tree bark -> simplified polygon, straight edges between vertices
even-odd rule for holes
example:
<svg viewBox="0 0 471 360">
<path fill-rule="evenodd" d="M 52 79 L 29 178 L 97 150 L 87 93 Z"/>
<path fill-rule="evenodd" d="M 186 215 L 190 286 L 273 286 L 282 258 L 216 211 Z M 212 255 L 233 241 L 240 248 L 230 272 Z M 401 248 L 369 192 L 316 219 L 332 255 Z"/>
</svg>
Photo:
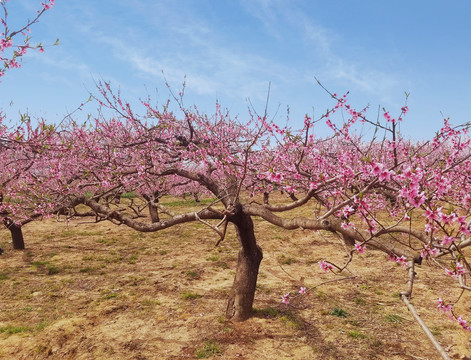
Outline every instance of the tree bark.
<svg viewBox="0 0 471 360">
<path fill-rule="evenodd" d="M 24 250 L 25 248 L 21 225 L 19 226 L 15 224 L 13 220 L 6 216 L 4 216 L 8 214 L 6 213 L 1 213 L 0 216 L 4 215 L 3 221 L 4 225 L 10 230 L 12 238 L 13 248 L 14 249 L 20 250 Z M 0 192 L 0 204 L 3 204 L 3 194 L 4 193 Z"/>
<path fill-rule="evenodd" d="M 9 229 L 11 234 L 12 238 L 13 249 L 20 250 L 24 250 L 25 248 L 24 240 L 22 232 L 22 227 L 15 224 L 11 219 L 5 218 L 4 221 L 5 226 Z"/>
<path fill-rule="evenodd" d="M 156 205 L 159 201 L 158 193 L 156 190 L 153 197 L 150 196 L 145 194 L 143 195 L 144 199 L 148 202 L 149 214 L 152 223 L 156 223 L 160 221 L 159 213 L 157 205 Z"/>
<path fill-rule="evenodd" d="M 153 202 L 149 202 L 149 213 L 151 220 L 152 223 L 156 223 L 160 221 L 159 212 L 158 213 L 158 208 Z"/>
<path fill-rule="evenodd" d="M 237 235 L 242 247 L 238 255 L 238 261 L 236 273 L 229 299 L 226 311 L 226 318 L 236 321 L 243 321 L 249 318 L 252 314 L 252 307 L 254 299 L 259 268 L 263 255 L 261 248 L 256 243 L 252 218 L 248 215 L 242 212 L 241 206 L 230 221 L 236 226 Z"/>
</svg>

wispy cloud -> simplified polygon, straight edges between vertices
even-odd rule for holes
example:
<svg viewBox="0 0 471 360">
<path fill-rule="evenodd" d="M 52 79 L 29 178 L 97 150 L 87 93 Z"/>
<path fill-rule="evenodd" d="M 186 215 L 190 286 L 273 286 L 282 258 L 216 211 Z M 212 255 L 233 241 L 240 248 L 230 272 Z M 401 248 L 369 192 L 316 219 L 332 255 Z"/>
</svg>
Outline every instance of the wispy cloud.
<svg viewBox="0 0 471 360">
<path fill-rule="evenodd" d="M 103 35 L 96 35 L 95 40 L 110 47 L 117 58 L 127 63 L 140 72 L 143 77 L 162 80 L 162 71 L 170 83 L 180 84 L 186 75 L 188 85 L 192 90 L 201 95 L 207 95 L 222 94 L 239 97 L 256 96 L 265 97 L 268 82 L 288 83 L 293 76 L 298 76 L 295 70 L 257 54 L 234 50 L 231 46 L 227 46 L 219 39 L 203 30 L 199 23 L 192 29 L 189 24 L 181 28 L 180 35 L 191 38 L 192 50 L 186 52 L 177 45 L 165 42 L 158 47 L 150 46 L 144 49 L 138 46 L 130 45 L 126 39 L 119 39 Z M 162 47 L 166 51 L 159 51 Z"/>
<path fill-rule="evenodd" d="M 279 37 L 286 28 L 290 28 L 302 38 L 306 49 L 305 56 L 314 59 L 305 61 L 303 69 L 298 69 L 305 73 L 311 81 L 313 74 L 327 83 L 332 82 L 336 85 L 341 83 L 343 87 L 347 87 L 352 90 L 356 90 L 370 96 L 379 96 L 381 101 L 389 102 L 404 90 L 399 86 L 407 86 L 410 82 L 397 73 L 383 69 L 367 62 L 360 58 L 353 58 L 343 53 L 341 47 L 345 42 L 341 35 L 325 25 L 319 23 L 309 16 L 307 9 L 313 7 L 313 3 L 307 2 L 287 3 L 283 1 L 253 0 L 240 0 L 242 5 L 246 7 L 247 12 L 259 19 L 274 36 Z M 273 29 L 274 24 L 281 30 L 277 31 Z"/>
</svg>

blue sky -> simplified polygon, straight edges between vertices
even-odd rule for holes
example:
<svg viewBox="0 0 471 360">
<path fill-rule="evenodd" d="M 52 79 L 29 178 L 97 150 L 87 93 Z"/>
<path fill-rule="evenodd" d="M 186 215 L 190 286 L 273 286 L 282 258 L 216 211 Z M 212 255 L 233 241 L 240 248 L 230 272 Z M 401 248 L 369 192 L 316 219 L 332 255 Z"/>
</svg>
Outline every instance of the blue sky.
<svg viewBox="0 0 471 360">
<path fill-rule="evenodd" d="M 315 76 L 332 92 L 343 93 L 349 90 L 351 103 L 359 109 L 370 103 L 369 117 L 376 119 L 378 105 L 398 114 L 405 101 L 404 91 L 411 93 L 408 102 L 410 111 L 400 130 L 408 136 L 421 139 L 431 137 L 441 125 L 442 115 L 449 116 L 454 124 L 471 121 L 468 105 L 471 94 L 471 42 L 471 1 L 403 0 L 390 1 L 372 0 L 353 1 L 279 0 L 56 0 L 56 5 L 32 29 L 33 41 L 52 45 L 58 37 L 61 45 L 47 48 L 44 54 L 30 53 L 23 59 L 22 69 L 9 71 L 0 84 L 0 106 L 10 119 L 17 119 L 19 111 L 56 121 L 87 99 L 89 92 L 96 93 L 95 82 L 101 79 L 109 81 L 133 104 L 149 95 L 160 105 L 170 96 L 164 84 L 162 72 L 176 91 L 186 77 L 185 105 L 195 104 L 203 111 L 213 113 L 216 100 L 241 119 L 247 118 L 248 98 L 262 114 L 269 84 L 271 83 L 269 115 L 282 124 L 289 106 L 292 125 L 302 124 L 304 113 L 319 115 L 333 103 L 327 94 L 316 84 Z M 11 29 L 33 15 L 39 4 L 39 0 L 10 0 L 9 5 Z M 96 112 L 96 106 L 92 105 L 74 116 L 79 119 Z"/>
</svg>

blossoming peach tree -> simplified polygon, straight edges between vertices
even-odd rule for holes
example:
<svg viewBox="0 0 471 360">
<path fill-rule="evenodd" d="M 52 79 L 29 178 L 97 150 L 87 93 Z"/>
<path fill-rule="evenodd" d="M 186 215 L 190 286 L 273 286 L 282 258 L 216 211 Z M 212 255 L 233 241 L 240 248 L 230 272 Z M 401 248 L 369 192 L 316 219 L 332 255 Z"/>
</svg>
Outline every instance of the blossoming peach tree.
<svg viewBox="0 0 471 360">
<path fill-rule="evenodd" d="M 102 109 L 92 122 L 82 125 L 70 122 L 41 145 L 41 161 L 36 162 L 14 181 L 17 195 L 36 188 L 35 202 L 51 212 L 56 204 L 68 204 L 68 216 L 81 215 L 75 206 L 84 204 L 98 221 L 107 221 L 143 232 L 153 232 L 189 222 L 201 222 L 211 228 L 222 242 L 229 225 L 234 226 L 240 245 L 236 272 L 225 316 L 239 322 L 251 316 L 258 273 L 263 254 L 255 235 L 253 218 L 258 217 L 280 228 L 326 231 L 336 234 L 344 242 L 347 256 L 345 263 L 337 264 L 325 259 L 318 264 L 323 270 L 339 273 L 345 270 L 358 254 L 374 249 L 384 252 L 385 258 L 403 265 L 409 271 L 408 286 L 400 295 L 407 304 L 412 293 L 416 268 L 424 261 L 433 262 L 450 282 L 455 282 L 462 292 L 471 290 L 467 282 L 470 269 L 465 248 L 471 244 L 470 214 L 471 204 L 469 170 L 471 163 L 470 141 L 466 126 L 452 127 L 447 120 L 432 140 L 419 142 L 405 139 L 396 130 L 408 110 L 405 105 L 395 118 L 386 111 L 381 122 L 367 120 L 367 109 L 355 110 L 347 103 L 347 96 L 332 95 L 334 107 L 316 121 L 306 116 L 302 127 L 297 130 L 276 124 L 252 111 L 246 122 L 233 118 L 219 106 L 213 116 L 202 114 L 195 108 L 184 108 L 181 96 L 174 97 L 180 110 L 172 112 L 168 103 L 161 108 L 152 105 L 149 99 L 142 101 L 144 113 L 140 116 L 106 83 L 100 83 L 97 100 Z M 187 192 L 197 192 L 211 196 L 215 202 L 202 204 L 198 210 L 174 214 L 157 200 L 164 195 L 178 196 Z M 471 329 L 464 318 L 454 312 L 451 304 L 439 299 L 437 306 L 465 329 Z M 373 128 L 376 134 L 367 140 L 356 135 L 355 127 L 359 124 Z M 317 138 L 314 129 L 324 123 L 332 129 L 332 137 Z M 292 211 L 301 207 L 312 209 L 312 217 L 293 215 Z M 130 202 L 120 201 L 120 194 L 133 192 L 137 199 Z M 273 201 L 273 194 L 282 190 L 287 196 L 283 203 Z M 337 124 L 337 115 L 341 111 L 347 120 Z M 281 297 L 288 304 L 294 293 Z M 307 289 L 301 288 L 297 293 L 307 293 Z"/>
<path fill-rule="evenodd" d="M 301 129 L 280 126 L 253 111 L 245 122 L 231 116 L 218 105 L 213 117 L 200 113 L 196 107 L 184 108 L 182 96 L 174 96 L 179 110 L 170 112 L 170 102 L 159 108 L 148 99 L 142 100 L 143 114 L 139 115 L 107 82 L 99 83 L 100 96 L 95 98 L 102 110 L 93 120 L 82 125 L 72 121 L 60 128 L 51 128 L 38 147 L 37 140 L 18 142 L 14 153 L 35 151 L 41 155 L 29 166 L 20 168 L 9 181 L 10 193 L 23 197 L 23 202 L 8 202 L 12 212 L 29 204 L 44 209 L 43 214 L 52 213 L 61 205 L 60 212 L 69 216 L 85 215 L 77 209 L 77 205 L 85 205 L 98 221 L 107 221 L 143 232 L 153 232 L 189 222 L 202 222 L 214 231 L 222 242 L 229 225 L 234 226 L 240 245 L 237 268 L 226 311 L 227 318 L 239 321 L 247 319 L 251 314 L 259 268 L 263 255 L 255 235 L 253 218 L 257 217 L 281 228 L 332 232 L 344 241 L 347 257 L 344 264 L 336 264 L 326 259 L 319 262 L 321 269 L 338 273 L 344 271 L 359 253 L 375 249 L 385 253 L 385 258 L 402 265 L 408 270 L 408 287 L 400 295 L 414 313 L 409 300 L 414 289 L 415 269 L 424 261 L 433 262 L 447 280 L 454 282 L 464 292 L 471 289 L 467 284 L 470 268 L 466 251 L 471 242 L 470 214 L 471 204 L 469 169 L 471 165 L 471 148 L 466 126 L 452 127 L 448 119 L 432 139 L 420 142 L 405 139 L 399 135 L 398 128 L 408 110 L 405 105 L 395 118 L 384 110 L 381 121 L 369 121 L 366 109 L 356 110 L 347 103 L 347 95 L 330 94 L 334 102 L 333 108 L 316 120 L 306 116 Z M 209 205 L 205 202 L 198 211 L 173 213 L 158 201 L 162 195 L 178 196 L 190 192 L 210 195 L 215 201 Z M 452 305 L 439 298 L 436 306 L 467 330 L 471 328 L 464 318 L 453 311 Z M 373 128 L 375 135 L 363 140 L 354 129 L 359 124 Z M 332 136 L 325 138 L 317 137 L 314 130 L 323 123 L 332 129 Z M 300 216 L 291 211 L 303 207 L 312 210 L 312 216 Z M 121 194 L 133 192 L 137 199 L 129 202 L 120 201 Z M 273 195 L 281 190 L 287 195 L 284 202 L 273 201 Z M 282 296 L 283 303 L 289 303 L 295 292 Z M 309 290 L 301 287 L 297 292 L 301 295 Z M 346 119 L 338 123 L 339 113 Z"/>
<path fill-rule="evenodd" d="M 11 206 L 11 200 L 16 196 L 8 190 L 10 182 L 17 180 L 20 174 L 25 174 L 34 161 L 38 154 L 30 145 L 24 146 L 19 144 L 25 142 L 37 145 L 44 135 L 46 128 L 44 123 L 38 125 L 36 129 L 31 128 L 31 121 L 28 116 L 23 116 L 21 125 L 8 128 L 4 120 L 4 116 L 0 109 L 0 165 L 2 169 L 0 176 L 0 217 L 5 226 L 10 230 L 13 241 L 13 248 L 18 249 L 24 249 L 24 243 L 21 226 L 41 215 L 42 211 L 36 207 L 32 210 L 26 218 L 22 215 L 18 218 L 18 206 Z M 8 70 L 21 67 L 21 58 L 32 48 L 44 53 L 44 47 L 40 44 L 32 44 L 30 36 L 31 26 L 36 23 L 43 14 L 54 6 L 54 0 L 41 1 L 41 7 L 36 13 L 33 19 L 27 21 L 14 30 L 10 29 L 8 22 L 8 15 L 7 0 L 1 0 L 0 5 L 3 11 L 0 20 L 1 27 L 0 38 L 0 81 Z M 9 202 L 4 203 L 4 197 L 9 198 Z"/>
</svg>

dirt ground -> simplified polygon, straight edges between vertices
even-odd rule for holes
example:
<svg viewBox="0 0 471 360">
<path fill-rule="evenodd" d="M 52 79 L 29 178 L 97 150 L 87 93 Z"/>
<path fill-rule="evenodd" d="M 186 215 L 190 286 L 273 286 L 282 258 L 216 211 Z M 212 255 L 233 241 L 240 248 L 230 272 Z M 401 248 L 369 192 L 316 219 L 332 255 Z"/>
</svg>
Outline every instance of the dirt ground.
<svg viewBox="0 0 471 360">
<path fill-rule="evenodd" d="M 0 258 L 0 359 L 201 359 L 441 359 L 398 296 L 406 288 L 407 274 L 403 267 L 386 260 L 385 254 L 370 250 L 354 259 L 349 272 L 339 275 L 322 272 L 316 262 L 325 259 L 341 264 L 346 259 L 343 247 L 332 234 L 307 231 L 284 231 L 255 218 L 257 238 L 264 252 L 252 318 L 242 323 L 228 322 L 224 317 L 226 302 L 233 279 L 238 247 L 233 228 L 220 246 L 216 247 L 217 235 L 201 223 L 179 226 L 156 233 L 141 233 L 105 222 L 95 224 L 85 219 L 73 220 L 68 224 L 51 219 L 24 226 L 26 251 L 12 251 L 8 230 L 0 230 L 0 247 L 6 251 Z M 425 263 L 417 269 L 418 277 L 412 302 L 432 332 L 454 360 L 471 356 L 471 335 L 435 309 L 438 296 L 453 302 L 461 292 L 446 282 L 440 271 Z M 281 296 L 288 292 L 295 294 L 301 285 L 311 289 L 309 296 L 297 296 L 289 306 L 281 304 Z M 456 311 L 471 320 L 471 297 L 467 294 L 456 306 Z"/>
</svg>

